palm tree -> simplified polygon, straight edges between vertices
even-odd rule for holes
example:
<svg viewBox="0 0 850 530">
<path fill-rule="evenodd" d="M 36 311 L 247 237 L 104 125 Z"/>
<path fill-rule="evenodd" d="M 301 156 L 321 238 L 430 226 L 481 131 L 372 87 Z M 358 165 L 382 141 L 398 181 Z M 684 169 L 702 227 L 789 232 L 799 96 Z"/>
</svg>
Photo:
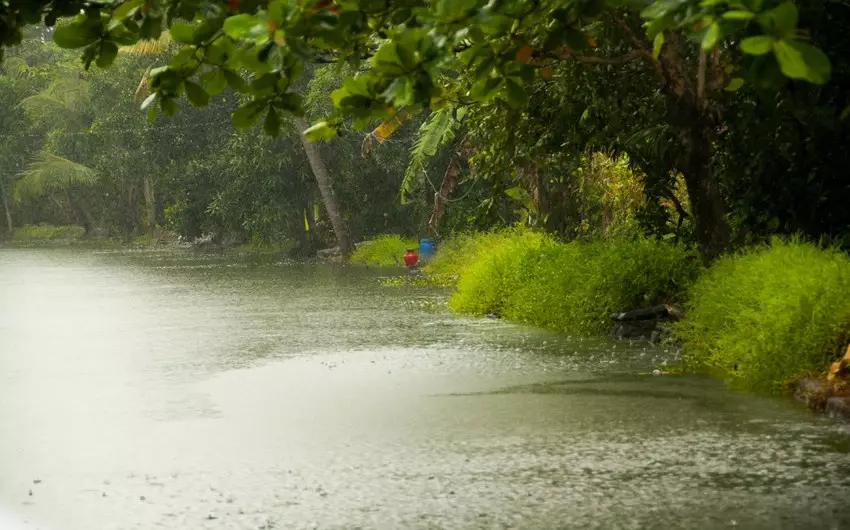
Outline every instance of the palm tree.
<svg viewBox="0 0 850 530">
<path fill-rule="evenodd" d="M 302 133 L 309 125 L 306 119 L 298 117 L 295 121 L 298 129 L 297 133 L 299 137 L 320 191 L 321 196 L 331 222 L 332 227 L 337 239 L 337 244 L 343 258 L 347 259 L 352 250 L 345 221 L 342 216 L 338 202 L 332 188 L 330 176 L 326 166 L 317 146 L 305 137 Z"/>
<path fill-rule="evenodd" d="M 62 201 L 58 197 L 63 197 L 65 201 L 64 207 L 69 223 L 74 223 L 75 213 L 80 213 L 81 221 L 87 232 L 91 227 L 91 219 L 88 211 L 73 196 L 74 189 L 94 185 L 98 180 L 98 174 L 92 169 L 86 166 L 42 150 L 29 165 L 26 170 L 19 174 L 19 179 L 14 187 L 14 196 L 17 201 L 27 198 L 45 196 L 50 196 L 58 206 L 63 207 Z"/>
</svg>

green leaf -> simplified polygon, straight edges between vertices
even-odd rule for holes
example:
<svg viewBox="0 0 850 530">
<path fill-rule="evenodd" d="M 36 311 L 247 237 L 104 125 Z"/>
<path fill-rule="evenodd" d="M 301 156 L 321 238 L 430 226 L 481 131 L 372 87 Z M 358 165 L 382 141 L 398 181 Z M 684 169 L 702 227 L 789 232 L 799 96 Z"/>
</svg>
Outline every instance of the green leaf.
<svg viewBox="0 0 850 530">
<path fill-rule="evenodd" d="M 265 101 L 255 101 L 241 107 L 232 113 L 232 123 L 237 129 L 246 130 L 254 126 L 265 109 L 267 105 Z"/>
<path fill-rule="evenodd" d="M 209 101 L 209 94 L 199 85 L 190 81 L 185 81 L 184 84 L 187 97 L 192 105 L 196 107 L 204 107 L 208 105 Z"/>
<path fill-rule="evenodd" d="M 474 99 L 479 101 L 486 102 L 490 100 L 496 93 L 502 82 L 502 78 L 489 78 L 485 79 L 481 79 L 472 85 L 470 92 L 470 96 Z"/>
<path fill-rule="evenodd" d="M 281 122 L 276 110 L 270 106 L 267 113 L 266 118 L 263 125 L 263 129 L 266 134 L 273 137 L 278 137 L 280 130 Z"/>
<path fill-rule="evenodd" d="M 525 88 L 513 79 L 506 79 L 504 87 L 504 93 L 509 104 L 515 108 L 521 108 L 527 105 L 528 101 L 528 94 Z"/>
<path fill-rule="evenodd" d="M 145 110 L 149 107 L 156 101 L 157 95 L 156 93 L 152 93 L 154 94 L 149 95 L 142 103 L 140 107 L 141 110 Z"/>
<path fill-rule="evenodd" d="M 732 78 L 724 89 L 726 91 L 730 92 L 734 92 L 740 89 L 745 83 L 744 79 L 740 78 Z"/>
<path fill-rule="evenodd" d="M 751 55 L 764 55 L 771 51 L 775 39 L 770 36 L 763 35 L 759 36 L 749 37 L 742 40 L 740 46 L 741 50 L 745 53 Z"/>
<path fill-rule="evenodd" d="M 382 45 L 375 54 L 372 60 L 372 64 L 375 69 L 383 73 L 391 75 L 399 75 L 404 73 L 404 68 L 398 52 L 398 45 L 394 42 L 389 41 Z"/>
<path fill-rule="evenodd" d="M 107 68 L 112 65 L 116 58 L 118 53 L 118 46 L 114 43 L 106 40 L 101 46 L 99 55 L 96 60 L 97 66 L 101 68 Z"/>
<path fill-rule="evenodd" d="M 184 44 L 192 44 L 194 36 L 194 28 L 187 22 L 178 20 L 173 22 L 170 27 L 170 33 L 173 39 L 178 42 Z"/>
<path fill-rule="evenodd" d="M 703 50 L 710 50 L 714 48 L 721 34 L 721 26 L 716 22 L 710 25 L 705 34 L 702 41 L 701 46 Z"/>
<path fill-rule="evenodd" d="M 114 24 L 109 28 L 108 39 L 120 46 L 129 46 L 139 42 L 139 36 L 137 32 L 129 30 L 127 27 L 122 24 Z"/>
<path fill-rule="evenodd" d="M 209 18 L 205 18 L 194 31 L 192 43 L 196 45 L 201 45 L 214 36 L 222 27 L 223 22 L 221 17 L 211 17 Z"/>
<path fill-rule="evenodd" d="M 798 10 L 796 6 L 793 2 L 785 2 L 769 12 L 771 20 L 778 35 L 783 36 L 791 32 L 796 29 L 798 22 Z"/>
<path fill-rule="evenodd" d="M 829 80 L 831 73 L 831 66 L 828 57 L 819 49 L 809 44 L 804 42 L 785 39 L 781 39 L 774 44 L 774 52 L 783 74 L 790 78 L 795 79 L 805 80 L 815 84 L 824 84 Z"/>
<path fill-rule="evenodd" d="M 656 36 L 653 41 L 653 57 L 657 60 L 662 50 L 663 46 L 665 42 L 665 37 L 663 32 L 659 32 Z"/>
<path fill-rule="evenodd" d="M 160 106 L 163 112 L 167 116 L 174 116 L 178 112 L 179 108 L 177 103 L 174 98 L 160 98 Z"/>
<path fill-rule="evenodd" d="M 337 136 L 337 130 L 326 121 L 321 121 L 306 129 L 303 133 L 306 138 L 311 141 L 330 140 Z"/>
<path fill-rule="evenodd" d="M 250 89 L 248 85 L 242 77 L 238 74 L 230 70 L 224 69 L 223 68 L 222 72 L 226 81 L 227 85 L 231 87 L 235 92 L 245 93 L 249 91 Z"/>
<path fill-rule="evenodd" d="M 842 112 L 840 115 L 839 119 L 842 121 L 846 120 L 850 115 L 850 105 L 848 105 Z"/>
<path fill-rule="evenodd" d="M 83 21 L 77 20 L 70 24 L 57 27 L 53 33 L 53 40 L 56 45 L 61 48 L 70 49 L 80 48 L 98 41 L 99 35 L 95 32 L 86 24 Z"/>
<path fill-rule="evenodd" d="M 231 38 L 238 39 L 253 36 L 252 34 L 261 24 L 260 19 L 253 15 L 247 14 L 241 14 L 227 18 L 224 23 L 223 27 L 226 34 Z"/>
<path fill-rule="evenodd" d="M 132 12 L 143 4 L 145 0 L 128 0 L 123 2 L 117 7 L 116 7 L 112 13 L 113 20 L 121 20 L 129 16 Z"/>
<path fill-rule="evenodd" d="M 754 18 L 755 14 L 749 11 L 739 10 L 735 10 L 731 11 L 728 11 L 722 14 L 722 18 L 729 20 L 750 20 Z"/>
<path fill-rule="evenodd" d="M 209 95 L 214 96 L 221 94 L 227 86 L 227 81 L 224 73 L 220 68 L 216 68 L 201 75 L 200 79 L 203 84 L 204 89 Z"/>
</svg>

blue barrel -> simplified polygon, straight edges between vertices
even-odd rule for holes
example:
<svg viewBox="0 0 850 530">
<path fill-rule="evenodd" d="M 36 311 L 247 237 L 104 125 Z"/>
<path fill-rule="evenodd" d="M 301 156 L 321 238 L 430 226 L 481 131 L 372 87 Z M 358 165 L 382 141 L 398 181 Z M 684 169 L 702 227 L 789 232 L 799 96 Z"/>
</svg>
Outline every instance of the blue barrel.
<svg viewBox="0 0 850 530">
<path fill-rule="evenodd" d="M 419 243 L 419 260 L 421 264 L 429 260 L 434 255 L 436 251 L 436 247 L 435 243 L 431 240 L 427 238 L 422 238 Z"/>
</svg>

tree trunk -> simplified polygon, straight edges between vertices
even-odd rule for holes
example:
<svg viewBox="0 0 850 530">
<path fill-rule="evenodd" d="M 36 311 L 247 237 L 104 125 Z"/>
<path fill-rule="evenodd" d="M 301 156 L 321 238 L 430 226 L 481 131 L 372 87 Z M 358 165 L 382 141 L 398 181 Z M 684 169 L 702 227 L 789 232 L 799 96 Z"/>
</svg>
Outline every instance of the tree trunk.
<svg viewBox="0 0 850 530">
<path fill-rule="evenodd" d="M 677 167 L 684 177 L 694 219 L 697 239 L 700 253 L 704 262 L 708 264 L 726 249 L 730 240 L 729 228 L 725 218 L 724 205 L 719 186 L 710 169 L 711 146 L 713 134 L 711 125 L 706 125 L 697 118 L 679 134 L 682 140 L 684 150 Z"/>
<path fill-rule="evenodd" d="M 460 171 L 454 158 L 451 158 L 447 168 L 439 191 L 435 193 L 433 212 L 428 222 L 428 233 L 431 238 L 439 236 L 439 227 L 440 221 L 445 213 L 447 203 L 457 184 Z"/>
<path fill-rule="evenodd" d="M 7 227 L 7 235 L 11 238 L 13 234 L 14 230 L 13 221 L 8 199 L 5 188 L 3 184 L 2 180 L 0 180 L 0 196 L 2 199 L 5 215 Z"/>
<path fill-rule="evenodd" d="M 154 238 L 156 230 L 156 206 L 153 183 L 151 177 L 148 175 L 143 178 L 143 188 L 146 205 L 146 219 L 148 231 L 152 242 Z"/>
<path fill-rule="evenodd" d="M 698 73 L 696 87 L 690 82 L 684 56 L 684 38 L 680 33 L 668 32 L 665 36 L 666 43 L 659 57 L 661 75 L 663 79 L 662 91 L 667 99 L 667 121 L 676 133 L 682 149 L 675 167 L 684 177 L 694 220 L 699 251 L 704 262 L 708 264 L 728 247 L 730 235 L 725 217 L 725 209 L 719 185 L 709 167 L 718 114 L 704 102 L 704 75 L 702 67 Z"/>
<path fill-rule="evenodd" d="M 332 227 L 337 239 L 337 243 L 342 257 L 346 260 L 352 251 L 345 223 L 331 185 L 330 177 L 326 166 L 316 145 L 312 143 L 301 133 L 308 128 L 308 121 L 303 118 L 296 118 L 299 137 L 318 185 L 321 196 L 331 222 Z"/>
</svg>

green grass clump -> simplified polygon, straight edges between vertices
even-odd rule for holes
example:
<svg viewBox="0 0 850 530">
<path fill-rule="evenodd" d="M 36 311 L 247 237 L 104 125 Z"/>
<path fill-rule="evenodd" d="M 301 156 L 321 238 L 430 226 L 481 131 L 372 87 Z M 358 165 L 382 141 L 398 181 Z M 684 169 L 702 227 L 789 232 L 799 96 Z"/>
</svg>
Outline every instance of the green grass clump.
<svg viewBox="0 0 850 530">
<path fill-rule="evenodd" d="M 750 390 L 767 393 L 779 392 L 788 380 L 799 374 L 825 371 L 846 343 L 850 329 L 850 257 L 834 249 L 824 249 L 797 239 L 785 240 L 775 239 L 769 247 L 754 248 L 744 253 L 725 257 L 718 261 L 693 287 L 685 319 L 675 329 L 685 346 L 685 359 L 691 368 L 706 368 L 719 372 L 735 385 Z"/>
<path fill-rule="evenodd" d="M 65 225 L 61 226 L 46 224 L 39 224 L 37 225 L 27 225 L 16 229 L 13 236 L 13 240 L 22 242 L 31 241 L 40 241 L 77 240 L 83 238 L 86 230 L 82 227 L 73 225 Z"/>
<path fill-rule="evenodd" d="M 376 266 L 398 266 L 403 265 L 403 257 L 407 249 L 413 249 L 418 251 L 418 241 L 414 239 L 403 238 L 397 235 L 381 235 L 374 239 L 365 242 L 356 249 L 350 258 L 350 262 L 356 264 Z"/>
<path fill-rule="evenodd" d="M 461 258 L 442 258 L 439 251 L 436 260 L 444 259 L 458 270 L 457 290 L 450 300 L 450 307 L 457 312 L 479 315 L 494 312 L 506 318 L 521 321 L 559 331 L 579 333 L 596 333 L 605 331 L 610 325 L 610 313 L 684 299 L 684 293 L 700 273 L 700 265 L 686 248 L 653 240 L 620 240 L 596 243 L 557 243 L 550 237 L 530 231 L 511 230 L 482 235 L 478 242 L 467 241 L 459 245 L 468 252 Z M 438 270 L 450 266 L 438 263 Z"/>
</svg>

